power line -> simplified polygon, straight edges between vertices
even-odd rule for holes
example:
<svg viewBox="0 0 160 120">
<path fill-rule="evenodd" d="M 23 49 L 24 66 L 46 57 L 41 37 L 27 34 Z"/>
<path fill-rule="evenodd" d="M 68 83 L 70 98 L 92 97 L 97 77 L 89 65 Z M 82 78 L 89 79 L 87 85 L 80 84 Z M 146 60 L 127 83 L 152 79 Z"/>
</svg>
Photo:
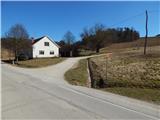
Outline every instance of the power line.
<svg viewBox="0 0 160 120">
<path fill-rule="evenodd" d="M 110 26 L 108 27 L 113 27 L 113 26 L 121 24 L 126 22 L 130 20 L 140 16 L 145 15 L 145 13 L 143 12 L 140 13 L 133 16 L 131 16 L 118 22 L 113 24 Z M 147 11 L 150 13 L 160 12 L 159 10 L 149 10 L 151 11 Z"/>
<path fill-rule="evenodd" d="M 159 12 L 160 12 L 160 10 L 149 10 L 148 12 L 152 13 Z"/>
<path fill-rule="evenodd" d="M 140 13 L 136 15 L 129 17 L 118 22 L 111 25 L 110 27 L 112 27 L 119 24 L 123 23 L 130 20 L 131 19 L 135 18 L 136 17 L 144 15 L 144 11 L 143 13 Z"/>
</svg>

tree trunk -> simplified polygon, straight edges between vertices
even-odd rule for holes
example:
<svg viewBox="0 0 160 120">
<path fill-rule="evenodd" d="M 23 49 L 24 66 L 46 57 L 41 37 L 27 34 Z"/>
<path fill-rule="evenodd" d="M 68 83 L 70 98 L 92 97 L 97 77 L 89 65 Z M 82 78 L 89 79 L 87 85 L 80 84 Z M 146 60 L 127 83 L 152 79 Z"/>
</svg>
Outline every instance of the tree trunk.
<svg viewBox="0 0 160 120">
<path fill-rule="evenodd" d="M 100 47 L 96 48 L 96 53 L 99 53 L 99 48 Z"/>
<path fill-rule="evenodd" d="M 15 52 L 15 60 L 17 64 L 18 62 L 18 58 L 17 49 Z"/>
</svg>

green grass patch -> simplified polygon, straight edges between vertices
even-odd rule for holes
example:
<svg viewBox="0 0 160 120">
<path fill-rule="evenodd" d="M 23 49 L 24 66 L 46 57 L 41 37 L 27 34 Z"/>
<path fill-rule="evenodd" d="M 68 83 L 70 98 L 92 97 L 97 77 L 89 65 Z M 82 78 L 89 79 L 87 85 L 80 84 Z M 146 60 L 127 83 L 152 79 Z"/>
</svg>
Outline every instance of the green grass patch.
<svg viewBox="0 0 160 120">
<path fill-rule="evenodd" d="M 24 61 L 19 61 L 17 65 L 16 63 L 16 66 L 21 67 L 33 68 L 46 67 L 47 66 L 56 64 L 63 61 L 64 60 L 66 59 L 64 58 L 59 57 L 56 57 L 52 58 L 44 58 L 32 59 Z"/>
<path fill-rule="evenodd" d="M 86 86 L 87 84 L 88 77 L 87 68 L 87 60 L 85 59 L 81 60 L 80 60 L 78 64 L 78 65 L 73 68 L 72 68 L 65 73 L 65 78 L 70 84 L 75 85 Z"/>
<path fill-rule="evenodd" d="M 101 89 L 108 92 L 116 93 L 114 94 L 119 94 L 125 96 L 131 97 L 133 98 L 142 100 L 153 103 L 160 104 L 160 89 L 156 89 L 140 88 L 135 88 L 119 87 L 114 87 L 110 88 L 107 88 Z"/>
</svg>

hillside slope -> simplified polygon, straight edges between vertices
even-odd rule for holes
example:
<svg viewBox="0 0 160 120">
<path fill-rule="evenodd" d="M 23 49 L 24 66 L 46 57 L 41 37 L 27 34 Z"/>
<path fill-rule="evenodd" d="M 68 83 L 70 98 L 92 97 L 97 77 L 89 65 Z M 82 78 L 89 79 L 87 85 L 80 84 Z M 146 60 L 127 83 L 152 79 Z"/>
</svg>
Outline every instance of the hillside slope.
<svg viewBox="0 0 160 120">
<path fill-rule="evenodd" d="M 107 52 L 120 51 L 124 51 L 128 48 L 136 49 L 140 49 L 139 48 L 144 46 L 145 38 L 141 38 L 137 40 L 132 42 L 119 43 L 115 43 L 110 45 L 106 47 L 101 49 L 100 52 L 103 53 Z M 160 37 L 149 37 L 147 42 L 147 46 L 149 47 L 154 46 L 160 46 Z"/>
<path fill-rule="evenodd" d="M 90 64 L 91 68 L 92 78 L 94 82 L 95 88 L 97 88 L 111 92 L 122 95 L 139 99 L 158 104 L 160 104 L 160 52 L 160 45 L 158 46 L 152 46 L 148 47 L 147 51 L 147 55 L 143 55 L 143 47 L 139 47 L 138 49 L 126 48 L 128 49 L 123 49 L 123 51 L 112 51 L 112 53 L 108 59 L 105 54 L 98 57 L 94 57 L 90 59 Z"/>
</svg>

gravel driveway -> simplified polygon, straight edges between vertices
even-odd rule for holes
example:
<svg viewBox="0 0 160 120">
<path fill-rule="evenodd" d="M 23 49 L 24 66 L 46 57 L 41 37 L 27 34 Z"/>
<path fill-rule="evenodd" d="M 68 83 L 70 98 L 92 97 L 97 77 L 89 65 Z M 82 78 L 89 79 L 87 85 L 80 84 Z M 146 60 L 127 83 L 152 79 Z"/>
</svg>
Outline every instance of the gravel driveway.
<svg viewBox="0 0 160 120">
<path fill-rule="evenodd" d="M 67 84 L 67 83 L 64 79 L 64 73 L 71 68 L 74 64 L 78 62 L 78 60 L 83 59 L 81 58 L 86 58 L 84 57 L 78 57 L 76 58 L 69 58 L 60 63 L 53 65 L 41 68 L 25 68 L 15 67 L 5 64 L 5 67 L 9 68 L 8 69 L 16 71 L 20 73 L 34 77 L 39 78 L 42 80 L 49 82 L 51 82 L 57 84 Z"/>
</svg>

